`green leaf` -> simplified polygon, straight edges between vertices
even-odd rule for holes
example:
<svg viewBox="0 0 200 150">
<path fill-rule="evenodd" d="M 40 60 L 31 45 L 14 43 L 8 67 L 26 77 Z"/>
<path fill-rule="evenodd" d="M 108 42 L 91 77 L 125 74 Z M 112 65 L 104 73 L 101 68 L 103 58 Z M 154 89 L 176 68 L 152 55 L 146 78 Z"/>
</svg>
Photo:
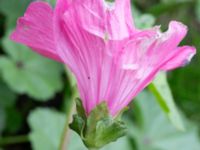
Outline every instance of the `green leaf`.
<svg viewBox="0 0 200 150">
<path fill-rule="evenodd" d="M 136 26 L 138 27 L 136 28 L 144 29 L 149 28 L 153 26 L 155 22 L 155 17 L 153 15 L 149 14 L 141 14 L 141 13 L 136 7 L 135 8 L 133 4 L 132 7 L 132 13 L 134 17 L 134 21 Z"/>
<path fill-rule="evenodd" d="M 0 105 L 0 136 L 1 134 L 1 133 L 5 127 L 5 122 L 6 116 L 5 112 L 3 108 L 2 109 Z"/>
<path fill-rule="evenodd" d="M 136 26 L 141 29 L 144 29 L 149 28 L 153 26 L 155 22 L 155 20 L 154 16 L 153 16 L 149 14 L 142 14 L 144 15 L 139 15 L 139 16 L 135 18 Z"/>
<path fill-rule="evenodd" d="M 172 0 L 166 3 L 159 3 L 148 9 L 147 12 L 153 14 L 154 16 L 158 16 L 167 12 L 176 11 L 177 11 L 177 9 L 183 6 L 185 6 L 192 5 L 194 1 L 192 0 Z"/>
<path fill-rule="evenodd" d="M 8 0 L 10 1 L 6 0 L 0 0 L 0 13 L 2 13 L 6 16 L 7 20 L 6 26 L 10 28 L 14 27 L 16 25 L 16 21 L 18 17 L 23 16 L 23 12 L 24 13 L 26 8 L 31 1 L 32 0 Z"/>
<path fill-rule="evenodd" d="M 59 145 L 64 127 L 65 123 L 65 115 L 62 114 L 54 110 L 45 108 L 39 108 L 33 111 L 32 111 L 28 118 L 28 122 L 31 129 L 30 138 L 32 146 L 34 150 L 58 150 Z"/>
<path fill-rule="evenodd" d="M 55 6 L 56 2 L 56 0 L 43 0 L 43 1 L 47 2 L 53 6 Z"/>
<path fill-rule="evenodd" d="M 8 55 L 9 56 L 4 56 L 0 57 L 0 70 L 2 73 L 2 77 L 3 79 L 8 85 L 12 90 L 20 94 L 27 94 L 37 100 L 41 101 L 45 101 L 51 98 L 55 95 L 55 93 L 61 90 L 62 89 L 62 85 L 61 74 L 63 70 L 62 66 L 56 62 L 53 61 L 42 57 L 37 54 L 33 52 L 28 48 L 10 41 L 8 37 L 3 38 L 3 45 L 4 49 Z"/>
<path fill-rule="evenodd" d="M 196 15 L 199 22 L 200 22 L 200 0 L 197 0 L 196 3 Z"/>
<path fill-rule="evenodd" d="M 16 99 L 16 95 L 1 81 L 1 78 L 0 81 L 0 106 L 4 108 L 6 108 L 14 105 Z"/>
<path fill-rule="evenodd" d="M 0 79 L 0 133 L 2 129 L 13 132 L 19 129 L 21 125 L 21 120 L 19 118 L 21 117 L 18 112 L 17 114 L 15 107 L 14 109 L 14 105 L 16 100 L 16 96 Z"/>
<path fill-rule="evenodd" d="M 6 109 L 6 126 L 5 131 L 11 133 L 16 133 L 21 127 L 23 122 L 23 118 L 22 114 L 19 110 L 18 111 L 16 107 L 13 106 Z"/>
<path fill-rule="evenodd" d="M 159 73 L 156 78 L 149 87 L 150 87 L 150 89 L 155 96 L 157 101 L 162 109 L 167 115 L 171 121 L 177 129 L 182 130 L 184 130 L 184 126 L 179 114 L 178 110 L 175 104 L 171 91 L 167 81 L 167 77 L 165 73 Z"/>
<path fill-rule="evenodd" d="M 134 123 L 130 122 L 129 123 L 128 128 L 129 126 L 129 136 L 135 139 L 138 149 L 139 150 L 190 150 L 188 149 L 195 150 L 199 150 L 200 148 L 200 144 L 197 129 L 194 125 L 189 123 L 186 119 L 184 119 L 185 127 L 186 127 L 184 132 L 176 129 L 169 121 L 165 116 L 165 115 L 161 109 L 156 103 L 155 99 L 151 93 L 147 92 L 143 92 L 138 96 L 136 101 L 133 103 L 136 105 L 140 108 L 140 119 L 142 119 L 142 125 L 135 122 Z"/>
</svg>

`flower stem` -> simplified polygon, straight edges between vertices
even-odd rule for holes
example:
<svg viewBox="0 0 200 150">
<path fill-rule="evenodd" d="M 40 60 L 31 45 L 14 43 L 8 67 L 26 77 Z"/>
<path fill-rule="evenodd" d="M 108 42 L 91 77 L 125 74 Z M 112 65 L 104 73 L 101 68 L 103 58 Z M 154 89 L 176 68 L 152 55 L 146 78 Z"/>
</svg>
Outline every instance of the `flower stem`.
<svg viewBox="0 0 200 150">
<path fill-rule="evenodd" d="M 62 137 L 60 142 L 59 149 L 60 150 L 67 150 L 67 148 L 69 141 L 70 137 L 69 126 L 70 121 L 72 121 L 72 116 L 75 109 L 75 104 L 74 100 L 77 96 L 77 92 L 76 87 L 73 82 L 72 76 L 66 69 L 66 73 L 67 77 L 70 87 L 71 93 L 69 97 L 69 93 L 66 92 L 65 94 L 64 103 L 65 108 L 64 109 L 66 112 L 66 121 Z"/>
<path fill-rule="evenodd" d="M 69 135 L 70 137 L 69 130 L 69 124 L 72 119 L 72 115 L 74 110 L 74 102 L 72 98 L 70 99 L 68 99 L 68 108 L 69 108 L 67 112 L 66 113 L 66 121 L 62 137 L 59 148 L 59 150 L 67 150 L 67 146 L 69 141 Z"/>
<path fill-rule="evenodd" d="M 27 135 L 20 135 L 20 136 L 6 137 L 4 137 L 0 138 L 0 146 L 3 146 L 12 144 L 16 144 L 29 142 L 29 136 Z"/>
</svg>

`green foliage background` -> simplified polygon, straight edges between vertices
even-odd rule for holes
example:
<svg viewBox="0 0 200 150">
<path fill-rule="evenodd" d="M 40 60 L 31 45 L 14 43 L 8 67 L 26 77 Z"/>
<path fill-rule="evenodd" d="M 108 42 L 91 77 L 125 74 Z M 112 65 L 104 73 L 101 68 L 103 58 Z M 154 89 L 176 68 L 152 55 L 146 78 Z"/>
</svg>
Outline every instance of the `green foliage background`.
<svg viewBox="0 0 200 150">
<path fill-rule="evenodd" d="M 124 120 L 128 126 L 128 135 L 114 143 L 108 145 L 102 150 L 113 150 L 117 149 L 134 150 L 200 150 L 200 144 L 199 134 L 200 124 L 200 57 L 199 53 L 200 45 L 200 0 L 132 0 L 133 15 L 137 28 L 148 28 L 154 25 L 162 25 L 163 32 L 167 29 L 169 21 L 174 20 L 180 21 L 187 25 L 189 29 L 188 35 L 181 44 L 194 45 L 197 49 L 197 54 L 189 65 L 170 72 L 166 74 L 163 73 L 159 74 L 149 87 L 138 96 L 130 105 L 130 109 L 124 116 Z M 0 0 L 0 149 L 9 150 L 57 150 L 60 144 L 63 134 L 65 122 L 69 120 L 66 114 L 70 113 L 72 101 L 75 91 L 75 82 L 71 74 L 60 64 L 44 58 L 36 54 L 26 47 L 15 43 L 9 40 L 9 34 L 15 27 L 17 18 L 22 16 L 31 0 Z M 70 131 L 68 142 L 68 150 L 82 150 L 86 149 L 76 133 Z M 53 5 L 55 4 L 55 0 L 45 0 Z"/>
</svg>

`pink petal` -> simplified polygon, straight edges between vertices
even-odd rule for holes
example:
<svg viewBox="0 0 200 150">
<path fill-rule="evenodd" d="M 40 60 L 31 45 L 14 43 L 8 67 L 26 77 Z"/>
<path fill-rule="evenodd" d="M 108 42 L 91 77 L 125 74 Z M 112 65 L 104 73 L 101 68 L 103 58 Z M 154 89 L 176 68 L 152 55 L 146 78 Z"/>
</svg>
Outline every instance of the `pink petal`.
<svg viewBox="0 0 200 150">
<path fill-rule="evenodd" d="M 12 33 L 11 38 L 13 40 L 19 43 L 22 43 L 30 47 L 36 52 L 46 57 L 59 61 L 61 61 L 60 57 L 57 55 L 54 38 L 53 27 L 53 11 L 51 7 L 48 3 L 42 2 L 34 2 L 32 3 L 31 3 L 26 12 L 24 16 L 18 19 L 17 26 L 16 30 Z"/>
<path fill-rule="evenodd" d="M 60 57 L 64 62 L 64 63 L 69 65 L 69 67 L 71 67 L 70 64 L 73 63 L 74 63 L 71 57 L 72 57 L 70 51 L 70 50 L 66 41 L 65 37 L 66 33 L 62 31 L 64 31 L 64 26 L 63 15 L 67 9 L 69 4 L 68 2 L 70 2 L 67 0 L 57 0 L 56 7 L 54 12 L 53 21 L 53 28 L 54 32 L 55 44 L 57 50 Z M 64 51 L 69 55 L 65 56 L 62 53 Z"/>
<path fill-rule="evenodd" d="M 129 35 L 133 33 L 134 31 L 133 21 L 131 13 L 130 4 L 129 0 L 119 1 L 119 0 L 114 3 L 113 6 L 107 6 L 105 1 L 101 0 L 77 0 L 72 2 L 67 9 L 66 13 L 70 14 L 72 21 L 73 19 L 76 23 L 78 20 L 79 27 L 82 28 L 88 32 L 89 32 L 104 39 L 109 38 L 107 39 L 117 40 L 129 37 Z"/>
<path fill-rule="evenodd" d="M 54 17 L 54 27 L 56 43 L 57 49 L 61 58 L 63 59 L 65 64 L 69 67 L 76 77 L 81 97 L 86 110 L 87 112 L 87 107 L 88 107 L 85 101 L 87 96 L 86 93 L 87 87 L 89 83 L 87 81 L 90 76 L 86 73 L 87 71 L 85 68 L 85 64 L 82 63 L 86 63 L 89 61 L 83 61 L 83 55 L 81 51 L 80 53 L 80 49 L 85 50 L 86 46 L 82 46 L 84 41 L 80 41 L 82 35 L 78 31 L 77 33 L 78 28 L 76 22 L 76 18 L 71 18 L 73 17 L 69 14 L 68 16 L 64 13 L 69 10 L 69 6 L 70 8 L 73 3 L 67 3 L 67 1 L 63 0 L 58 0 L 56 5 Z M 64 18 L 69 22 L 65 22 Z"/>
<path fill-rule="evenodd" d="M 30 5 L 24 17 L 20 18 L 18 22 L 18 26 L 16 30 L 12 35 L 12 39 L 18 42 L 23 43 L 32 48 L 36 51 L 48 57 L 63 61 L 71 70 L 74 74 L 77 80 L 78 87 L 83 104 L 87 114 L 98 104 L 103 101 L 107 102 L 111 115 L 114 116 L 122 109 L 129 104 L 132 99 L 151 82 L 157 73 L 161 70 L 170 70 L 185 64 L 196 52 L 195 48 L 187 46 L 177 47 L 181 41 L 185 36 L 187 32 L 187 26 L 175 21 L 170 22 L 169 28 L 167 32 L 161 33 L 159 27 L 146 30 L 139 30 L 134 27 L 131 12 L 130 0 L 115 0 L 115 3 L 109 3 L 104 0 L 57 0 L 56 7 L 54 13 L 48 4 L 41 2 L 35 2 Z"/>
<path fill-rule="evenodd" d="M 191 61 L 192 57 L 195 55 L 196 51 L 197 50 L 193 47 L 187 46 L 182 46 L 184 47 L 179 47 L 174 51 L 177 51 L 175 55 L 167 62 L 165 62 L 167 63 L 163 65 L 161 69 L 167 71 L 167 70 L 171 70 L 184 65 Z"/>
<path fill-rule="evenodd" d="M 112 114 L 116 114 L 118 112 L 129 103 L 132 99 L 134 97 L 150 83 L 154 78 L 157 73 L 161 70 L 166 70 L 173 69 L 182 65 L 186 63 L 186 60 L 189 60 L 195 53 L 195 48 L 187 46 L 182 47 L 178 48 L 177 46 L 186 35 L 187 29 L 184 25 L 178 22 L 172 21 L 169 26 L 169 30 L 164 33 L 160 33 L 160 31 L 154 32 L 156 30 L 148 31 L 142 31 L 136 35 L 132 37 L 132 39 L 128 42 L 123 51 L 119 53 L 118 59 L 121 64 L 121 68 L 128 71 L 129 76 L 127 72 L 123 77 L 123 80 L 119 80 L 120 84 L 120 89 L 118 89 L 117 97 L 115 99 L 120 96 L 120 100 L 113 102 L 112 109 Z M 128 82 L 125 85 L 124 82 Z"/>
<path fill-rule="evenodd" d="M 106 11 L 106 17 L 107 23 L 106 21 L 107 26 L 106 26 L 108 34 L 109 37 L 110 35 L 110 39 L 115 40 L 113 39 L 117 40 L 129 37 L 131 34 L 135 33 L 135 29 L 136 30 L 133 23 L 133 17 L 131 11 L 131 5 L 130 0 L 115 0 L 114 8 L 109 11 Z"/>
</svg>

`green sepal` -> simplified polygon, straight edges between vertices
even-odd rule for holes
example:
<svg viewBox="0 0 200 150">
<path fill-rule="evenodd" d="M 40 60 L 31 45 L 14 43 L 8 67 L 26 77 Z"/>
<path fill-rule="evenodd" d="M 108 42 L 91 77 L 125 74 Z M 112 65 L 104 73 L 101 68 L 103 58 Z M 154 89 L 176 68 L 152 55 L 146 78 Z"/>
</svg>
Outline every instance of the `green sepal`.
<svg viewBox="0 0 200 150">
<path fill-rule="evenodd" d="M 86 117 L 85 112 L 83 108 L 83 106 L 80 100 L 78 100 L 77 107 L 77 114 L 73 116 L 73 121 L 70 125 L 70 128 L 80 135 L 81 138 L 84 144 L 90 149 L 99 149 L 107 144 L 108 144 L 115 141 L 119 138 L 125 135 L 127 130 L 126 125 L 119 119 L 120 117 L 117 119 L 112 118 L 109 113 L 108 107 L 105 101 L 96 106 L 90 113 L 88 117 Z M 121 117 L 121 115 L 123 111 L 119 113 Z M 83 114 L 79 113 L 82 112 Z"/>
<path fill-rule="evenodd" d="M 82 101 L 81 102 L 80 98 L 76 98 L 76 106 L 77 114 L 82 118 L 85 120 L 86 118 L 86 113 L 83 106 Z"/>
<path fill-rule="evenodd" d="M 74 115 L 73 116 L 73 121 L 69 126 L 69 127 L 82 137 L 83 130 L 85 125 L 85 120 L 82 120 L 84 119 L 80 117 L 80 116 L 76 114 Z"/>
<path fill-rule="evenodd" d="M 104 102 L 100 103 L 102 104 L 97 105 L 97 107 L 93 109 L 90 113 L 90 114 L 87 119 L 87 123 L 88 129 L 86 131 L 86 135 L 91 135 L 94 131 L 95 133 L 96 127 L 98 122 L 109 117 L 109 112 L 107 106 L 108 105 Z"/>
<path fill-rule="evenodd" d="M 124 108 L 118 113 L 118 114 L 115 118 L 115 120 L 121 120 L 122 116 L 124 113 L 124 112 L 128 111 L 129 107 L 128 106 Z"/>
<path fill-rule="evenodd" d="M 126 129 L 127 129 L 124 123 L 121 121 L 114 122 L 111 118 L 106 118 L 97 122 L 96 128 L 92 131 L 94 132 L 90 132 L 90 134 L 86 134 L 86 137 L 84 141 L 85 145 L 90 148 L 100 148 L 110 143 L 115 141 L 119 138 L 125 135 L 126 135 Z"/>
</svg>

